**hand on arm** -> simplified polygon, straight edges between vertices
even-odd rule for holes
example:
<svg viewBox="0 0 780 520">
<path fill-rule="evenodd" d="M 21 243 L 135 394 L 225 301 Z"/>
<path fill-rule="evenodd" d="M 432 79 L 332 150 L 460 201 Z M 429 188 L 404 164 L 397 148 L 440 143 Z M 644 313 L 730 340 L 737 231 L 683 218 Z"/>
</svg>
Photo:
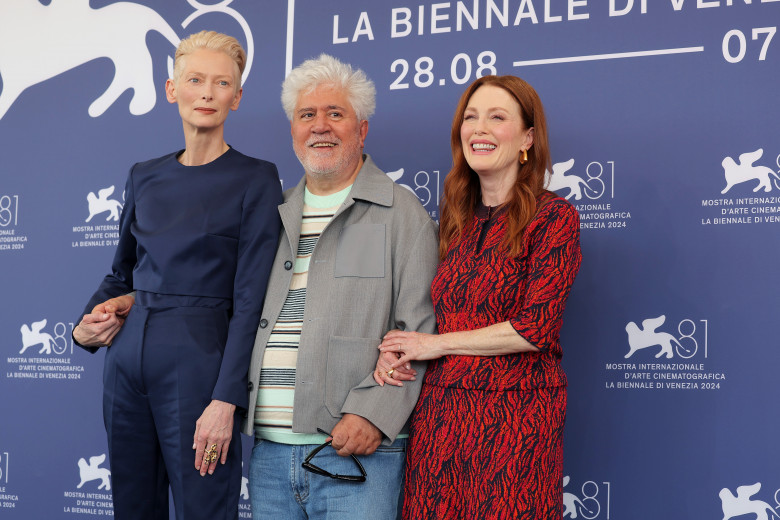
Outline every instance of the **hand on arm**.
<svg viewBox="0 0 780 520">
<path fill-rule="evenodd" d="M 403 386 L 402 381 L 415 381 L 417 372 L 411 368 L 411 363 L 406 363 L 394 369 L 391 365 L 401 357 L 401 353 L 397 352 L 380 352 L 373 375 L 375 381 L 381 386 L 388 383 L 394 386 Z"/>
<path fill-rule="evenodd" d="M 219 459 L 225 465 L 232 436 L 234 416 L 236 405 L 217 400 L 212 400 L 196 423 L 193 445 L 193 449 L 196 451 L 194 463 L 195 469 L 200 471 L 201 476 L 205 476 L 206 473 L 213 474 Z M 216 457 L 212 460 L 207 460 L 206 456 L 215 451 Z M 214 450 L 210 449 L 215 446 Z"/>
<path fill-rule="evenodd" d="M 379 347 L 380 351 L 384 353 L 398 353 L 402 355 L 388 367 L 397 368 L 413 360 L 430 360 L 449 355 L 492 356 L 511 354 L 521 352 L 537 352 L 537 348 L 526 340 L 513 328 L 509 322 L 503 322 L 479 329 L 438 335 L 399 331 L 391 331 L 387 333 Z"/>
<path fill-rule="evenodd" d="M 380 444 L 382 439 L 382 432 L 368 420 L 360 416 L 347 413 L 342 418 L 332 430 L 332 446 L 340 456 L 359 455 L 369 455 L 373 453 Z"/>
<path fill-rule="evenodd" d="M 106 301 L 95 306 L 90 314 L 84 315 L 81 321 L 73 331 L 73 337 L 81 345 L 91 347 L 110 346 L 115 336 L 121 328 L 134 302 L 134 298 L 130 295 L 123 295 Z"/>
<path fill-rule="evenodd" d="M 94 313 L 99 312 L 110 313 L 114 313 L 123 318 L 126 318 L 130 311 L 134 303 L 134 296 L 130 294 L 115 297 L 95 306 L 92 311 Z"/>
</svg>

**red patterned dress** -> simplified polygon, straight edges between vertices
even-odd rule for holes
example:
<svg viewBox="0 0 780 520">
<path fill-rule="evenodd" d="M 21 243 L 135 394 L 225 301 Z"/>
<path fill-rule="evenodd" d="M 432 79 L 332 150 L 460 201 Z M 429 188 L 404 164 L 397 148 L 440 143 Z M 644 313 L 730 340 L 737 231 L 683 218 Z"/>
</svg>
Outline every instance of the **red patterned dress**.
<svg viewBox="0 0 780 520">
<path fill-rule="evenodd" d="M 559 337 L 565 303 L 580 264 L 579 219 L 576 210 L 562 198 L 547 193 L 540 198 L 541 208 L 524 233 L 522 253 L 516 258 L 507 257 L 500 244 L 506 228 L 507 213 L 482 206 L 477 209 L 471 228 L 460 243 L 451 246 L 431 285 L 439 333 L 477 329 L 507 321 L 540 352 L 493 356 L 446 356 L 429 363 L 419 400 L 413 414 L 405 477 L 403 518 L 410 520 L 435 519 L 497 519 L 560 520 L 562 513 L 562 453 L 567 381 L 560 362 L 562 356 Z"/>
</svg>

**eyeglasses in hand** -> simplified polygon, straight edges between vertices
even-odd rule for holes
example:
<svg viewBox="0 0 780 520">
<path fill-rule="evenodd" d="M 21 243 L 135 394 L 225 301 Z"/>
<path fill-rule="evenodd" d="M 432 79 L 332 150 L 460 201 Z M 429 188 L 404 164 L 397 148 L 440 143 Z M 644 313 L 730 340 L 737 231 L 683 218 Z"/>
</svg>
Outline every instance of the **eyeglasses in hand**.
<svg viewBox="0 0 780 520">
<path fill-rule="evenodd" d="M 351 459 L 353 460 L 361 475 L 347 475 L 333 474 L 315 465 L 310 462 L 321 450 L 327 446 L 331 445 L 332 440 L 322 444 L 310 452 L 306 457 L 302 465 L 304 469 L 313 473 L 329 477 L 334 479 L 355 482 L 365 482 L 367 475 L 361 463 L 354 455 L 350 455 Z M 317 431 L 327 436 L 331 436 L 332 435 L 318 428 L 317 427 Z"/>
</svg>

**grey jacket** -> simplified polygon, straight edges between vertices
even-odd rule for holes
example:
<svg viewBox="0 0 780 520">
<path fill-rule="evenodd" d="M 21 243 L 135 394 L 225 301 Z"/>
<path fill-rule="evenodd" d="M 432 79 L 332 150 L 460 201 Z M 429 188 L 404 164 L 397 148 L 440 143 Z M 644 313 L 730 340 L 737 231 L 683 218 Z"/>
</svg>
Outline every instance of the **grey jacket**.
<svg viewBox="0 0 780 520">
<path fill-rule="evenodd" d="M 293 432 L 316 433 L 317 426 L 330 432 L 344 413 L 356 414 L 367 419 L 384 433 L 385 443 L 392 442 L 405 427 L 419 395 L 425 364 L 416 361 L 417 380 L 400 387 L 377 385 L 372 376 L 379 353 L 377 348 L 384 334 L 393 328 L 429 333 L 436 331 L 430 292 L 430 285 L 438 263 L 437 228 L 413 193 L 395 183 L 374 164 L 369 155 L 364 155 L 364 163 L 347 198 L 320 236 L 310 260 L 302 334 L 298 350 L 293 417 Z M 279 206 L 283 229 L 270 277 L 249 371 L 249 411 L 241 431 L 253 435 L 253 415 L 265 346 L 281 310 L 290 286 L 300 234 L 305 178 L 295 187 L 285 192 L 285 202 Z"/>
</svg>

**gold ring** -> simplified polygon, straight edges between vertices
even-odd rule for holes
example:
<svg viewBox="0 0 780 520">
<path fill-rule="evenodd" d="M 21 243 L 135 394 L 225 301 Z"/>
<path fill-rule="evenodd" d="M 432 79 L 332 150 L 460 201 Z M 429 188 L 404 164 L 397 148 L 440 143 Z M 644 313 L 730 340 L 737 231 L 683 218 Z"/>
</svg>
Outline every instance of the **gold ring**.
<svg viewBox="0 0 780 520">
<path fill-rule="evenodd" d="M 392 378 L 392 374 L 394 373 L 395 369 L 391 369 L 387 371 L 387 376 Z"/>
<path fill-rule="evenodd" d="M 212 444 L 210 448 L 205 452 L 204 456 L 204 460 L 208 463 L 216 462 L 218 458 L 217 449 L 217 444 Z"/>
</svg>

